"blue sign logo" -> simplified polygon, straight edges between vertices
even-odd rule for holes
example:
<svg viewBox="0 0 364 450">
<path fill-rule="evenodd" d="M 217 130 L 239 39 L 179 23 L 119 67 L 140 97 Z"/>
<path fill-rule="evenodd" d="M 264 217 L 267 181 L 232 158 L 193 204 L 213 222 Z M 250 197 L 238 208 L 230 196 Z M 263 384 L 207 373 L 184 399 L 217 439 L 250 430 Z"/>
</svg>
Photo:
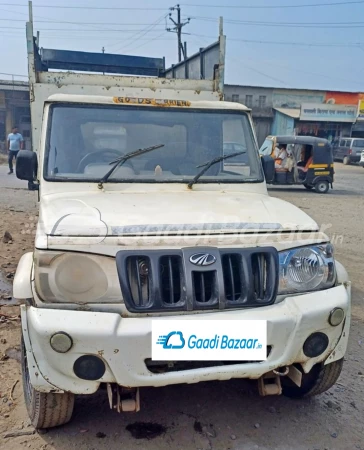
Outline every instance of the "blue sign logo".
<svg viewBox="0 0 364 450">
<path fill-rule="evenodd" d="M 167 335 L 162 335 L 158 337 L 157 344 L 163 345 L 163 349 L 180 349 L 184 348 L 185 344 L 185 340 L 181 331 L 174 331 L 172 332 L 171 332 Z"/>
<path fill-rule="evenodd" d="M 213 339 L 205 338 L 198 338 L 195 334 L 188 336 L 187 343 L 187 347 L 190 349 L 232 349 L 236 350 L 247 349 L 252 350 L 257 349 L 261 349 L 262 345 L 258 339 L 250 338 L 237 339 L 231 338 L 227 335 L 221 335 L 223 336 L 215 335 Z M 173 331 L 166 335 L 160 335 L 157 341 L 157 344 L 162 345 L 164 349 L 182 349 L 186 346 L 186 341 L 181 331 Z"/>
</svg>

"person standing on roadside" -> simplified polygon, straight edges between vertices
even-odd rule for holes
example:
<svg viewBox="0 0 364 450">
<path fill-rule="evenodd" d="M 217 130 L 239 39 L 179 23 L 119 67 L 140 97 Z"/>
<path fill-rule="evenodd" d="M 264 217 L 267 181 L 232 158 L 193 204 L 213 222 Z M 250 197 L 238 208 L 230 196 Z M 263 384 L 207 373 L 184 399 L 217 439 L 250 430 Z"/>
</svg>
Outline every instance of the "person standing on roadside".
<svg viewBox="0 0 364 450">
<path fill-rule="evenodd" d="M 8 144 L 8 158 L 9 170 L 8 174 L 12 174 L 13 172 L 13 159 L 17 160 L 16 159 L 17 156 L 19 151 L 23 149 L 24 145 L 24 140 L 22 136 L 18 131 L 17 125 L 12 128 L 12 134 L 11 132 L 8 136 L 7 142 Z"/>
</svg>

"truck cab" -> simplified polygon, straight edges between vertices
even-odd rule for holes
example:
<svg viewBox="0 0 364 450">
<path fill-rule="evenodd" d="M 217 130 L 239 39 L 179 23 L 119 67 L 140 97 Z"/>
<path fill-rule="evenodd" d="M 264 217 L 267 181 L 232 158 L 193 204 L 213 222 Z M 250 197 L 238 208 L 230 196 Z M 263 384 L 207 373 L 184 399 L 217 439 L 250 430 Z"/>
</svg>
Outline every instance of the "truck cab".
<svg viewBox="0 0 364 450">
<path fill-rule="evenodd" d="M 345 269 L 336 260 L 328 237 L 309 216 L 291 204 L 268 196 L 265 179 L 274 176 L 274 165 L 260 157 L 249 109 L 242 105 L 223 101 L 223 60 L 218 59 L 209 79 L 174 79 L 179 67 L 165 70 L 163 59 L 136 59 L 127 65 L 123 55 L 98 55 L 49 50 L 39 50 L 30 22 L 27 27 L 33 150 L 21 152 L 17 165 L 17 177 L 28 180 L 39 193 L 39 216 L 34 251 L 21 257 L 14 281 L 14 297 L 27 300 L 22 307 L 22 364 L 25 401 L 32 424 L 38 429 L 61 425 L 71 420 L 75 394 L 92 394 L 105 385 L 111 407 L 119 411 L 139 411 L 139 388 L 235 378 L 257 379 L 260 395 L 284 394 L 293 397 L 316 395 L 330 388 L 339 377 L 347 345 L 350 322 L 350 284 Z M 94 60 L 94 72 L 121 71 L 122 75 L 52 71 L 52 69 L 85 70 L 85 60 Z M 224 39 L 223 35 L 210 50 L 220 58 L 224 55 Z M 234 143 L 234 151 L 227 151 L 226 143 Z M 191 63 L 202 56 L 198 54 L 190 58 Z"/>
</svg>

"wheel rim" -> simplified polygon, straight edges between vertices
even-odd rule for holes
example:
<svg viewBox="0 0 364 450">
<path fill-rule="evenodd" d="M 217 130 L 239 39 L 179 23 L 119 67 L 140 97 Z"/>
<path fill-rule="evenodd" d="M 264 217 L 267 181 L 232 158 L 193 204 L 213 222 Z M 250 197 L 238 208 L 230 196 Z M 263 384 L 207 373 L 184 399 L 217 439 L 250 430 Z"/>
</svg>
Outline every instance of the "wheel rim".
<svg viewBox="0 0 364 450">
<path fill-rule="evenodd" d="M 326 183 L 319 183 L 318 185 L 318 189 L 320 192 L 324 192 L 327 190 L 327 186 Z"/>
</svg>

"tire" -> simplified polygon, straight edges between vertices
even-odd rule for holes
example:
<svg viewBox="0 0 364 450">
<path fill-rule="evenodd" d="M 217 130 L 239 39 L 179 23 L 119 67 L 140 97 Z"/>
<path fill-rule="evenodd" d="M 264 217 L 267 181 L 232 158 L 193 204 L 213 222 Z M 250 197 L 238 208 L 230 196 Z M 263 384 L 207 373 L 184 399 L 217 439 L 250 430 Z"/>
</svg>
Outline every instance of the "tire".
<svg viewBox="0 0 364 450">
<path fill-rule="evenodd" d="M 343 366 L 343 358 L 330 364 L 326 365 L 322 363 L 315 365 L 308 374 L 302 374 L 302 385 L 299 387 L 286 377 L 282 378 L 282 394 L 291 398 L 299 398 L 312 397 L 323 393 L 332 387 L 338 379 L 341 373 Z M 301 372 L 302 372 L 301 368 L 297 367 Z"/>
<path fill-rule="evenodd" d="M 328 192 L 329 188 L 329 184 L 327 181 L 323 180 L 316 183 L 314 187 L 316 192 L 322 194 L 324 194 Z"/>
<path fill-rule="evenodd" d="M 349 157 L 347 156 L 345 156 L 343 160 L 343 164 L 346 165 L 350 165 L 351 162 Z"/>
<path fill-rule="evenodd" d="M 53 393 L 44 393 L 36 391 L 31 385 L 30 380 L 24 341 L 22 337 L 21 348 L 21 356 L 22 376 L 24 397 L 26 406 L 31 423 L 36 429 L 50 428 L 66 424 L 71 420 L 74 406 L 74 394 L 70 393 L 59 394 Z"/>
<path fill-rule="evenodd" d="M 312 185 L 304 184 L 304 187 L 308 190 L 312 190 L 313 188 L 313 186 Z"/>
</svg>

